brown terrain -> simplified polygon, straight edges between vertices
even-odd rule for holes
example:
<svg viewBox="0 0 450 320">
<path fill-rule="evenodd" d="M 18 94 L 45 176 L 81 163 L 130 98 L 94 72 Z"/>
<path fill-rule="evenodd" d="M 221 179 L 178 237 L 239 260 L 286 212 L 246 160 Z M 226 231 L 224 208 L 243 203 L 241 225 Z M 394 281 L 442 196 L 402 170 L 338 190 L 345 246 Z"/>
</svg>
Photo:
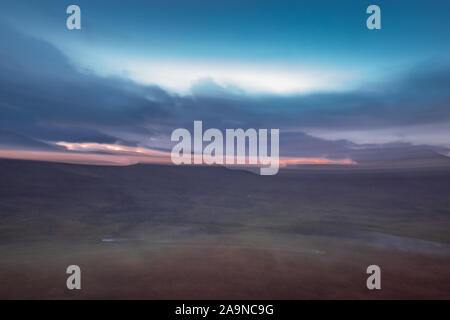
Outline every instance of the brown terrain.
<svg viewBox="0 0 450 320">
<path fill-rule="evenodd" d="M 0 299 L 338 299 L 450 299 L 450 170 L 445 168 L 412 170 L 293 170 L 282 171 L 276 176 L 259 176 L 248 172 L 217 167 L 178 167 L 154 165 L 137 165 L 125 167 L 89 166 L 10 160 L 0 160 Z M 82 290 L 69 291 L 66 287 L 66 267 L 73 264 L 80 265 L 82 272 Z M 380 265 L 382 290 L 369 291 L 366 287 L 366 267 L 373 264 Z"/>
</svg>

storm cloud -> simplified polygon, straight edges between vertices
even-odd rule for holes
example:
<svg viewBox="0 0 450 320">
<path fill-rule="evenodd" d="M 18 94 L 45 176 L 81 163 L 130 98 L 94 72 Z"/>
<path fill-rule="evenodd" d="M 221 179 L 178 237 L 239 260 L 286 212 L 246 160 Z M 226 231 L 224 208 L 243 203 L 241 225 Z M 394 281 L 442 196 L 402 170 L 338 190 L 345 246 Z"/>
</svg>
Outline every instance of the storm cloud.
<svg viewBox="0 0 450 320">
<path fill-rule="evenodd" d="M 450 62 L 442 59 L 425 62 L 404 74 L 393 76 L 381 83 L 376 83 L 347 91 L 321 92 L 285 95 L 277 94 L 251 94 L 235 86 L 226 87 L 216 84 L 213 79 L 203 79 L 193 85 L 189 94 L 182 95 L 167 91 L 157 86 L 142 85 L 122 77 L 105 77 L 74 65 L 70 59 L 48 42 L 23 34 L 7 25 L 2 25 L 0 29 L 0 126 L 4 137 L 20 134 L 38 141 L 58 141 L 116 143 L 164 149 L 170 147 L 169 134 L 178 127 L 191 128 L 194 120 L 202 120 L 205 127 L 224 128 L 281 128 L 281 155 L 298 156 L 324 156 L 339 158 L 355 156 L 357 147 L 373 149 L 373 144 L 367 142 L 363 144 L 354 139 L 354 133 L 387 130 L 387 137 L 383 143 L 401 142 L 407 145 L 422 144 L 442 148 L 450 147 L 445 138 L 449 136 L 450 110 Z M 418 126 L 429 126 L 424 138 L 407 130 Z M 398 132 L 410 132 L 400 139 L 396 135 L 389 136 L 389 129 Z"/>
</svg>

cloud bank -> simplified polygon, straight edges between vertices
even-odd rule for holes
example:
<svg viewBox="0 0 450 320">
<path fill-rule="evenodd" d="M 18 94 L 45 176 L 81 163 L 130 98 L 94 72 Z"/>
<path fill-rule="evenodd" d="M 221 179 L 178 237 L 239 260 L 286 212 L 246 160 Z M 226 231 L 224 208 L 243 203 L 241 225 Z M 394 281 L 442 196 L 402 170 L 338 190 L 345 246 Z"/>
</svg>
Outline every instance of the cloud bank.
<svg viewBox="0 0 450 320">
<path fill-rule="evenodd" d="M 188 94 L 182 95 L 164 90 L 156 85 L 142 85 L 125 78 L 100 76 L 89 70 L 81 70 L 56 48 L 44 41 L 23 34 L 6 25 L 0 27 L 0 130 L 0 145 L 21 148 L 31 148 L 16 136 L 27 137 L 36 144 L 43 143 L 50 145 L 60 142 L 112 144 L 166 151 L 171 147 L 170 134 L 176 127 L 191 128 L 194 120 L 202 120 L 205 127 L 224 128 L 280 128 L 281 157 L 323 157 L 331 159 L 367 159 L 367 150 L 376 150 L 380 153 L 381 147 L 391 150 L 394 144 L 398 150 L 411 149 L 418 145 L 445 153 L 450 147 L 450 64 L 448 60 L 428 61 L 404 74 L 389 78 L 383 82 L 345 92 L 318 92 L 306 94 L 255 94 L 233 85 L 225 86 L 215 83 L 214 79 L 203 79 L 192 86 Z"/>
</svg>

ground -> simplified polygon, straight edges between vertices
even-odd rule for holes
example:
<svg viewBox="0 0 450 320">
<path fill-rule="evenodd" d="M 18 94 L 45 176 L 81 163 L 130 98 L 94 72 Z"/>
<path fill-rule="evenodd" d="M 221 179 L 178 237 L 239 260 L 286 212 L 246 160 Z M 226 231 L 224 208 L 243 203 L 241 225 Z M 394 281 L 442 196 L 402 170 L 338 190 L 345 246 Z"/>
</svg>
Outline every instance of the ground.
<svg viewBox="0 0 450 320">
<path fill-rule="evenodd" d="M 10 160 L 0 160 L 0 299 L 76 299 L 80 298 L 147 299 L 309 299 L 450 298 L 450 169 L 390 170 L 283 170 L 276 176 L 260 176 L 249 172 L 218 167 L 180 167 L 156 165 L 137 165 L 125 167 L 76 165 Z M 82 272 L 82 291 L 69 291 L 66 287 L 66 267 L 73 264 L 80 265 Z M 372 292 L 366 288 L 366 268 L 373 264 L 380 265 L 382 272 L 382 290 Z"/>
</svg>

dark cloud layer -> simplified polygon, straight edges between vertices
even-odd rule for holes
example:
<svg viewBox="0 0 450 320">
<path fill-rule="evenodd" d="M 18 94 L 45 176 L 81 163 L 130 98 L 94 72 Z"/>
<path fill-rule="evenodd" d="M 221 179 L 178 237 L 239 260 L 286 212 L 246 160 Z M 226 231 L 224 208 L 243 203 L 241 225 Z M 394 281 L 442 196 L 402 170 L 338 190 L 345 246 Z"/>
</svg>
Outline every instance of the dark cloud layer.
<svg viewBox="0 0 450 320">
<path fill-rule="evenodd" d="M 156 86 L 143 86 L 121 78 L 103 77 L 75 68 L 65 56 L 49 43 L 29 37 L 3 25 L 0 30 L 0 128 L 39 140 L 60 141 L 87 141 L 105 143 L 120 142 L 130 144 L 143 143 L 151 146 L 150 138 L 167 137 L 173 129 L 180 127 L 191 128 L 193 120 L 203 120 L 205 127 L 228 128 L 280 128 L 282 155 L 344 157 L 353 152 L 355 144 L 348 141 L 328 141 L 306 135 L 302 131 L 306 128 L 334 130 L 362 130 L 450 122 L 450 64 L 446 62 L 432 62 L 422 65 L 403 76 L 384 83 L 347 92 L 326 92 L 288 96 L 274 95 L 250 95 L 237 88 L 224 88 L 217 85 L 211 80 L 205 79 L 194 86 L 190 95 L 182 96 L 170 93 Z M 169 140 L 158 143 L 163 145 Z"/>
</svg>

